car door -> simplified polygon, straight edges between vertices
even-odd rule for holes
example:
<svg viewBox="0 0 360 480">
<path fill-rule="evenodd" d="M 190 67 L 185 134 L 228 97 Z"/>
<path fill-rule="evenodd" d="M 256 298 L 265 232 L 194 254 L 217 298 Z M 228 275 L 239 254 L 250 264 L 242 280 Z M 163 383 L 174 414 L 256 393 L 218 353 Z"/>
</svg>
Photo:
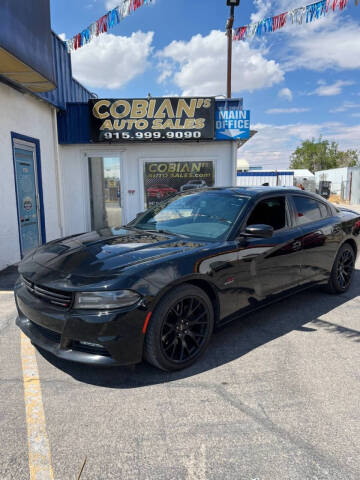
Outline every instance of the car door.
<svg viewBox="0 0 360 480">
<path fill-rule="evenodd" d="M 302 234 L 301 238 L 303 254 L 301 269 L 301 273 L 302 283 L 321 281 L 327 278 L 331 270 L 341 237 L 341 230 L 338 226 L 338 221 L 327 204 L 308 195 L 294 194 L 291 199 L 293 205 L 296 223 L 302 229 Z"/>
<path fill-rule="evenodd" d="M 294 224 L 293 212 L 288 202 L 287 195 L 276 195 L 260 199 L 252 209 L 242 227 L 243 231 L 250 224 L 265 224 L 273 226 L 274 230 L 273 236 L 267 239 L 255 238 L 245 238 L 238 254 L 237 278 L 239 291 L 247 292 L 252 291 L 253 295 L 250 299 L 243 295 L 239 295 L 239 308 L 247 307 L 248 304 L 260 302 L 269 299 L 273 296 L 298 285 L 301 281 L 300 271 L 302 258 L 301 228 Z"/>
</svg>

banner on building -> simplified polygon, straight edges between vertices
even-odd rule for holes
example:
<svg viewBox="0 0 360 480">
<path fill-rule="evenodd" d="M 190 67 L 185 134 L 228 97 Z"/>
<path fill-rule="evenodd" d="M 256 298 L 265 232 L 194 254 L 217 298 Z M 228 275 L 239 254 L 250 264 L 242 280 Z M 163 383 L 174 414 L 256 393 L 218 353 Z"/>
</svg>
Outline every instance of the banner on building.
<svg viewBox="0 0 360 480">
<path fill-rule="evenodd" d="M 208 140 L 213 139 L 215 134 L 215 98 L 179 98 L 170 98 L 128 99 L 89 99 L 89 105 L 91 136 L 92 142 L 105 142 L 112 143 L 146 141 L 146 142 L 171 141 Z"/>
<path fill-rule="evenodd" d="M 171 196 L 180 193 L 201 188 L 209 187 L 214 185 L 214 162 L 210 161 L 185 161 L 181 162 L 146 162 L 144 165 L 144 183 L 145 205 L 146 208 L 153 206 Z"/>
</svg>

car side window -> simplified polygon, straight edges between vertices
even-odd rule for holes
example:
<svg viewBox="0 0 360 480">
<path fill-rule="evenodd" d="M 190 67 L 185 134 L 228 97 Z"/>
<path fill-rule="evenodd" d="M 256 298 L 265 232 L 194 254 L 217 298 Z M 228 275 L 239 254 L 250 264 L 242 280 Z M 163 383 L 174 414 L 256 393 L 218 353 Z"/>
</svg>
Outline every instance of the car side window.
<svg viewBox="0 0 360 480">
<path fill-rule="evenodd" d="M 296 211 L 296 218 L 297 224 L 302 225 L 308 223 L 317 221 L 323 218 L 322 213 L 320 209 L 320 203 L 310 198 L 303 196 L 292 196 L 295 205 Z M 326 216 L 328 216 L 327 209 L 326 210 Z"/>
<path fill-rule="evenodd" d="M 319 206 L 322 217 L 325 218 L 329 216 L 329 211 L 326 205 L 320 202 L 319 201 Z"/>
<path fill-rule="evenodd" d="M 255 207 L 249 217 L 247 221 L 247 226 L 258 224 L 264 224 L 272 226 L 274 229 L 274 231 L 283 229 L 287 226 L 286 215 L 286 204 L 285 197 L 274 197 L 259 202 Z"/>
</svg>

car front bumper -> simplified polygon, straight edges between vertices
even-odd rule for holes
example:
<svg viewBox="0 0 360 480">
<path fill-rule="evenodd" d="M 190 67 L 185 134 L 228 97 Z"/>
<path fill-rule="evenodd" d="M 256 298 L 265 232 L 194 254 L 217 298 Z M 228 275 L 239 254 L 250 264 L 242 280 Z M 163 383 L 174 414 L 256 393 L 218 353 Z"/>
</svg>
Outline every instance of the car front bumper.
<svg viewBox="0 0 360 480">
<path fill-rule="evenodd" d="M 49 304 L 31 294 L 19 281 L 15 286 L 14 292 L 18 315 L 16 323 L 25 335 L 29 337 L 32 343 L 58 357 L 63 359 L 87 364 L 109 366 L 136 364 L 142 362 L 143 344 L 144 340 L 143 327 L 147 313 L 147 310 L 142 307 L 134 307 L 127 309 L 104 311 L 65 310 Z"/>
</svg>

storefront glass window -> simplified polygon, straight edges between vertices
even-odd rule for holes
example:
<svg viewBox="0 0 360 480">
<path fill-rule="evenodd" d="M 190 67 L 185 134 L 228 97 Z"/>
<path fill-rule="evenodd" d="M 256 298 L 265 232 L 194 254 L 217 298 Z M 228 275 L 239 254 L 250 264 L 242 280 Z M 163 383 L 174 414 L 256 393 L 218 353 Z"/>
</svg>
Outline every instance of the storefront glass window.
<svg viewBox="0 0 360 480">
<path fill-rule="evenodd" d="M 112 157 L 90 157 L 89 162 L 90 201 L 91 203 L 91 229 L 98 229 L 106 227 L 110 228 L 120 226 L 122 223 L 121 184 L 120 171 L 120 158 Z"/>
<path fill-rule="evenodd" d="M 214 163 L 211 161 L 196 161 L 166 162 L 162 162 L 146 162 L 144 165 L 144 181 L 145 203 L 145 208 L 151 207 L 171 196 L 177 193 L 214 186 Z"/>
</svg>

